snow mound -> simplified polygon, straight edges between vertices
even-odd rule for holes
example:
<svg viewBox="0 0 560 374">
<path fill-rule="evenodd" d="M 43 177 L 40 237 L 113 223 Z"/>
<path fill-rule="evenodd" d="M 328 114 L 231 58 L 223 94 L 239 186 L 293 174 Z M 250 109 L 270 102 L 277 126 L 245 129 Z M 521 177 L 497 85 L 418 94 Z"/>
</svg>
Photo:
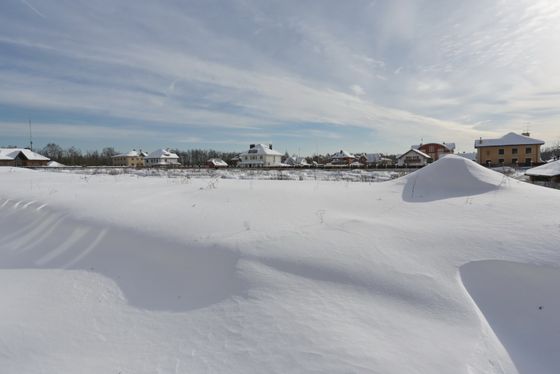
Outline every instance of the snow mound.
<svg viewBox="0 0 560 374">
<path fill-rule="evenodd" d="M 453 155 L 449 155 L 405 177 L 406 184 L 403 190 L 403 200 L 410 202 L 423 202 L 439 200 L 456 197 L 469 196 L 481 194 L 493 191 L 498 189 L 507 182 L 507 177 L 501 174 L 488 169 L 474 162 L 459 156 Z"/>
<path fill-rule="evenodd" d="M 112 280 L 119 286 L 130 305 L 146 310 L 183 311 L 203 308 L 244 292 L 243 281 L 236 276 L 238 254 L 217 246 L 209 247 L 199 243 L 186 244 L 151 236 L 144 232 L 75 219 L 64 212 L 53 211 L 35 202 L 7 201 L 0 205 L 0 227 L 5 229 L 0 245 L 0 269 L 55 269 L 82 270 L 98 273 Z"/>
<path fill-rule="evenodd" d="M 460 271 L 463 284 L 481 311 L 494 332 L 505 347 L 520 373 L 557 373 L 560 366 L 560 321 L 558 317 L 560 313 L 560 269 L 551 267 L 496 260 L 471 262 L 461 267 Z"/>
</svg>

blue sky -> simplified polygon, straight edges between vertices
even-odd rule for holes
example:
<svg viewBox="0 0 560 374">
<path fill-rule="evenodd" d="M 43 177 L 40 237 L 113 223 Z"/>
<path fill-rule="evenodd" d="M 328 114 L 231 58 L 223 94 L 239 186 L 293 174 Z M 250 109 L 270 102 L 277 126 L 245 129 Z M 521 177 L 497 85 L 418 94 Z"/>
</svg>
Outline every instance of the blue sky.
<svg viewBox="0 0 560 374">
<path fill-rule="evenodd" d="M 339 151 L 400 153 L 422 140 L 455 142 L 459 151 L 472 151 L 474 139 L 530 129 L 532 135 L 550 144 L 560 141 L 560 2 L 554 0 L 479 1 L 431 0 L 356 1 L 172 0 L 4 0 L 0 2 L 0 145 L 25 145 L 28 140 L 27 119 L 33 122 L 34 144 L 40 146 L 52 142 L 85 150 L 113 146 L 122 152 L 135 147 L 149 150 L 161 147 L 244 150 L 250 142 L 273 143 L 277 150 L 305 154 Z"/>
</svg>

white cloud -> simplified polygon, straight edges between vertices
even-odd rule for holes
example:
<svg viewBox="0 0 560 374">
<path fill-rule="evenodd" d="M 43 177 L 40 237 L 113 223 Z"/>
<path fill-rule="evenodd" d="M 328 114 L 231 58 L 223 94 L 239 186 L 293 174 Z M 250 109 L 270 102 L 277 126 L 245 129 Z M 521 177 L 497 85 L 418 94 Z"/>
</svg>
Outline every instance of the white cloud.
<svg viewBox="0 0 560 374">
<path fill-rule="evenodd" d="M 24 0 L 25 9 L 9 8 L 0 15 L 0 104 L 17 108 L 37 108 L 104 117 L 128 123 L 138 120 L 173 131 L 187 128 L 236 129 L 280 135 L 283 124 L 311 123 L 323 124 L 325 133 L 329 133 L 329 126 L 373 129 L 377 135 L 375 142 L 407 146 L 412 139 L 433 137 L 459 143 L 463 148 L 472 147 L 472 139 L 518 128 L 520 123 L 533 122 L 535 136 L 555 138 L 557 131 L 552 124 L 559 122 L 558 95 L 542 95 L 560 87 L 560 51 L 556 47 L 560 42 L 560 3 L 548 1 L 478 1 L 420 5 L 414 1 L 380 1 L 372 5 L 348 7 L 328 0 L 320 8 L 301 2 L 264 3 L 251 0 L 224 2 L 221 7 L 183 3 L 132 3 L 128 0 L 100 0 L 92 3 L 45 1 L 40 4 L 50 15 L 37 24 L 26 17 L 35 6 Z M 186 137 L 187 142 L 204 141 L 205 137 Z"/>
</svg>

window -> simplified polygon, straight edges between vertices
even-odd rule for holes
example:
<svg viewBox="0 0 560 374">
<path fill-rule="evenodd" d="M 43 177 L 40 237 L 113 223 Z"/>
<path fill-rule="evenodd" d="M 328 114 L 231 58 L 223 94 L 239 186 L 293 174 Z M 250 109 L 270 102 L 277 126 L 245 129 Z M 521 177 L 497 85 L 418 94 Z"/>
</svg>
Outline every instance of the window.
<svg viewBox="0 0 560 374">
<path fill-rule="evenodd" d="M 501 147 L 498 151 L 499 156 L 500 155 L 504 155 L 505 154 L 505 150 L 502 148 Z"/>
<path fill-rule="evenodd" d="M 532 152 L 532 148 L 530 147 L 526 147 L 525 152 L 527 154 L 531 154 Z"/>
<path fill-rule="evenodd" d="M 504 162 L 504 159 L 500 159 L 497 161 L 501 164 L 505 163 Z"/>
<path fill-rule="evenodd" d="M 512 164 L 517 164 L 518 160 L 517 158 L 513 158 L 512 160 Z"/>
<path fill-rule="evenodd" d="M 518 148 L 512 148 L 512 154 L 518 154 Z"/>
<path fill-rule="evenodd" d="M 526 158 L 525 160 L 525 164 L 528 166 L 530 166 L 532 162 L 532 159 L 530 158 Z"/>
</svg>

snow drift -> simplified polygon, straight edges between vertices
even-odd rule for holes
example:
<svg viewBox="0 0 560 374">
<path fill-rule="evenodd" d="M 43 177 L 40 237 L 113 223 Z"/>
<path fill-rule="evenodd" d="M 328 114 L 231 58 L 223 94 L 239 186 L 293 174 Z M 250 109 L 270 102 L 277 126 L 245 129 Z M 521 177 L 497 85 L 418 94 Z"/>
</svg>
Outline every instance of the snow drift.
<svg viewBox="0 0 560 374">
<path fill-rule="evenodd" d="M 560 268 L 493 260 L 472 262 L 461 267 L 461 276 L 464 284 L 493 330 L 509 353 L 520 373 L 530 373 L 551 374 L 558 373 L 560 366 L 560 318 Z"/>
<path fill-rule="evenodd" d="M 472 161 L 456 155 L 448 155 L 435 162 L 403 178 L 406 182 L 402 195 L 404 200 L 410 202 L 423 202 L 449 198 L 476 195 L 497 190 L 509 180 L 501 174 L 492 171 Z"/>
<path fill-rule="evenodd" d="M 242 292 L 243 288 L 241 281 L 235 277 L 235 268 L 239 256 L 234 252 L 214 246 L 207 247 L 202 243 L 183 244 L 164 238 L 153 237 L 134 229 L 113 228 L 86 220 L 78 220 L 64 213 L 53 211 L 47 207 L 42 207 L 32 202 L 4 201 L 0 218 L 0 225 L 6 233 L 3 238 L 0 248 L 2 255 L 1 268 L 73 269 L 96 272 L 109 278 L 117 284 L 130 304 L 143 309 L 179 311 L 205 307 Z"/>
<path fill-rule="evenodd" d="M 352 183 L 308 180 L 297 181 L 143 178 L 127 175 L 78 175 L 0 168 L 0 357 L 0 367 L 6 372 L 98 373 L 103 372 L 160 373 L 211 372 L 244 373 L 326 372 L 441 373 L 532 373 L 533 353 L 517 340 L 522 336 L 513 330 L 513 313 L 504 316 L 505 328 L 499 327 L 504 310 L 496 309 L 488 299 L 500 299 L 501 289 L 489 286 L 503 278 L 517 286 L 507 273 L 523 274 L 497 265 L 494 272 L 462 265 L 481 260 L 497 260 L 559 268 L 560 192 L 513 181 L 465 161 L 447 157 L 405 178 L 386 183 Z M 531 270 L 528 279 L 520 277 L 519 305 L 511 303 L 513 309 L 530 305 L 530 312 L 544 318 L 536 334 L 544 334 L 545 324 L 553 332 L 556 325 L 544 314 L 557 311 L 552 302 L 537 300 L 532 281 L 547 298 L 554 297 L 555 276 L 539 278 L 540 271 Z M 548 353 L 557 347 L 548 334 L 539 349 L 542 372 L 554 372 L 558 361 Z M 470 278 L 484 280 L 481 292 Z"/>
</svg>

